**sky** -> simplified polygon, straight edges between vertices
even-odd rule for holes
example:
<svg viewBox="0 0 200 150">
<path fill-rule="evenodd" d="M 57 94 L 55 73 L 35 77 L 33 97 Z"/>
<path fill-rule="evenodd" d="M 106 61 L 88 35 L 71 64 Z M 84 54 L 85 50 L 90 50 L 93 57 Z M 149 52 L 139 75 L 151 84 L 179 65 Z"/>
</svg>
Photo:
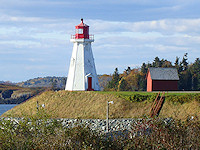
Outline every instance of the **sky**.
<svg viewBox="0 0 200 150">
<path fill-rule="evenodd" d="M 70 41 L 71 35 L 75 34 L 75 26 L 81 22 L 80 19 L 83 18 L 85 23 L 90 26 L 90 34 L 94 34 L 95 41 L 92 45 L 96 68 L 98 74 L 112 74 L 116 66 L 121 73 L 128 67 L 135 68 L 139 67 L 144 63 L 152 62 L 156 56 L 174 62 L 177 56 L 182 59 L 184 53 L 188 53 L 188 62 L 191 63 L 195 61 L 195 59 L 200 57 L 200 1 L 198 0 L 112 0 L 0 0 L 0 81 L 4 81 L 19 82 L 38 77 L 52 76 L 67 77 L 73 45 Z"/>
</svg>

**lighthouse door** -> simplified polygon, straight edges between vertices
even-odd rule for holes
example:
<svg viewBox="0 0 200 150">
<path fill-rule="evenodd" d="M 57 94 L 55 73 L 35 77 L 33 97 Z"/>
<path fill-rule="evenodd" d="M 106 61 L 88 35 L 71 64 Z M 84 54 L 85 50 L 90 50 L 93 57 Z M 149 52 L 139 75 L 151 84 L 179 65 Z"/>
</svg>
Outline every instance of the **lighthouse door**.
<svg viewBox="0 0 200 150">
<path fill-rule="evenodd" d="M 87 91 L 94 91 L 94 89 L 92 87 L 92 77 L 88 77 L 88 87 Z"/>
</svg>

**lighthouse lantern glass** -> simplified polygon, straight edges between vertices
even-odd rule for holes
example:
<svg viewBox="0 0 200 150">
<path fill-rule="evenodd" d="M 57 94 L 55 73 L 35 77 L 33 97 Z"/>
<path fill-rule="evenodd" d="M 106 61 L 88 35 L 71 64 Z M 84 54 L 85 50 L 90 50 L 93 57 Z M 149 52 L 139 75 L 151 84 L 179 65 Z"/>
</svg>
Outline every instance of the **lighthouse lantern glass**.
<svg viewBox="0 0 200 150">
<path fill-rule="evenodd" d="M 79 31 L 78 30 L 79 34 L 83 34 L 83 29 L 78 29 Z"/>
<path fill-rule="evenodd" d="M 79 28 L 80 29 L 76 29 L 76 34 L 83 34 L 83 29 Z"/>
</svg>

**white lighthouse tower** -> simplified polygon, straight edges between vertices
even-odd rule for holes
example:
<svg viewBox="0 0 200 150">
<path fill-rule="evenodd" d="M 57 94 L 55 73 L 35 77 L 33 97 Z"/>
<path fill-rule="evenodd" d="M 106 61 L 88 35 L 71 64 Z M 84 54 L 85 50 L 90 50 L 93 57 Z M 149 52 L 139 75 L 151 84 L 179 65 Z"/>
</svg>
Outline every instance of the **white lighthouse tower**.
<svg viewBox="0 0 200 150">
<path fill-rule="evenodd" d="M 89 26 L 84 23 L 83 24 L 83 19 L 81 19 L 81 23 L 75 27 L 76 31 L 74 36 L 73 34 L 70 41 L 73 42 L 73 51 L 72 53 L 70 65 L 65 90 L 72 91 L 99 91 L 100 89 L 98 81 L 97 73 L 96 72 L 94 60 L 92 52 L 91 43 L 94 42 L 94 36 L 90 35 L 89 34 Z"/>
</svg>

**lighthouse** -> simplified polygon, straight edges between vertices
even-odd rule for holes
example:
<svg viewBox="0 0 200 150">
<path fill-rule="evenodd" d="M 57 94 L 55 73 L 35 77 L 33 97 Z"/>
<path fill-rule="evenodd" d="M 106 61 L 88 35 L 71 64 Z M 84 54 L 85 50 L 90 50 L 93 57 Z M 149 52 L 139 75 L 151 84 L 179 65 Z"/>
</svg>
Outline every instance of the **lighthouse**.
<svg viewBox="0 0 200 150">
<path fill-rule="evenodd" d="M 72 91 L 99 91 L 100 89 L 94 61 L 93 53 L 92 52 L 91 43 L 94 42 L 94 37 L 93 35 L 89 35 L 89 26 L 84 23 L 82 18 L 80 24 L 76 26 L 75 27 L 75 35 L 72 35 L 70 41 L 73 42 L 73 48 L 68 75 L 65 90 Z"/>
</svg>

